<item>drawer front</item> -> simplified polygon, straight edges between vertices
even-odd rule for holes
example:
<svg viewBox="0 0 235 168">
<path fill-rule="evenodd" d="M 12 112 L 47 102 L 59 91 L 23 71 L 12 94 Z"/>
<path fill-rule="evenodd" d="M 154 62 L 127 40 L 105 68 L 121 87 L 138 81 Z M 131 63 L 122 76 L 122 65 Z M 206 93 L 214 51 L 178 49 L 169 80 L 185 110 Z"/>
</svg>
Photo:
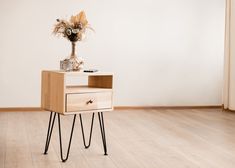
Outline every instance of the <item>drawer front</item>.
<svg viewBox="0 0 235 168">
<path fill-rule="evenodd" d="M 112 92 L 96 92 L 98 93 L 93 93 L 67 94 L 66 109 L 67 109 L 66 112 L 86 111 L 92 110 L 107 109 L 111 109 L 112 107 Z"/>
</svg>

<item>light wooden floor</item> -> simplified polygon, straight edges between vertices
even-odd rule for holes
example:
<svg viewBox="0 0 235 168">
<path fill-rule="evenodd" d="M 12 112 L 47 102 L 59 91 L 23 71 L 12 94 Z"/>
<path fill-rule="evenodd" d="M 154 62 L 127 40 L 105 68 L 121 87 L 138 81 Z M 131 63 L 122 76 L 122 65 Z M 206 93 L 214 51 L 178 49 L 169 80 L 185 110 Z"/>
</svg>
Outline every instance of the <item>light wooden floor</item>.
<svg viewBox="0 0 235 168">
<path fill-rule="evenodd" d="M 100 132 L 97 117 L 94 124 L 95 128 L 93 133 L 92 146 L 88 149 L 83 149 L 79 119 L 77 120 L 69 159 L 66 163 L 62 163 L 60 159 L 57 123 L 53 133 L 48 155 L 43 155 L 49 115 L 49 112 L 16 112 L 0 113 L 0 168 L 73 168 L 77 167 L 82 168 L 185 168 L 183 167 L 192 168 L 198 167 L 207 168 L 235 168 L 235 113 L 223 112 L 218 109 L 193 110 L 175 110 L 117 111 L 104 114 L 108 147 L 108 156 L 103 155 Z M 62 117 L 62 134 L 67 137 L 63 140 L 68 140 L 72 117 Z M 84 123 L 89 123 L 90 115 L 84 115 Z"/>
</svg>

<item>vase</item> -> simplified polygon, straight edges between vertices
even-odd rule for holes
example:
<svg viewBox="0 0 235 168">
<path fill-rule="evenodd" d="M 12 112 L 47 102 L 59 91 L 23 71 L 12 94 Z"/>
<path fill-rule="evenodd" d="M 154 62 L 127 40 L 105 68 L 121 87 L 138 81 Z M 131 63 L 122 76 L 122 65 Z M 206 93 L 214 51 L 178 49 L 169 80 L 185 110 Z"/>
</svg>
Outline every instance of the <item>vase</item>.
<svg viewBox="0 0 235 168">
<path fill-rule="evenodd" d="M 72 46 L 72 52 L 69 58 L 63 59 L 65 60 L 60 61 L 60 69 L 66 71 L 79 71 L 83 69 L 84 63 L 83 59 L 81 57 L 77 57 L 76 53 L 75 49 L 76 51 L 76 44 L 75 42 L 71 42 Z"/>
</svg>

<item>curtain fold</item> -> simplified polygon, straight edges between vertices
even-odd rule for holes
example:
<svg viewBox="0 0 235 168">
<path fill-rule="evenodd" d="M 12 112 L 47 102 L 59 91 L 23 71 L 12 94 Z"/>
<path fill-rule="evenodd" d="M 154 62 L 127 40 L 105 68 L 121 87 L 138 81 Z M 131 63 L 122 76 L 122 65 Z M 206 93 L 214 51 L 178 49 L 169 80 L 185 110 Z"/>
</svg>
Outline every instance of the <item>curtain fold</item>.
<svg viewBox="0 0 235 168">
<path fill-rule="evenodd" d="M 226 18 L 225 37 L 225 50 L 224 69 L 224 80 L 223 97 L 223 101 L 224 109 L 235 110 L 235 0 L 226 0 Z"/>
</svg>

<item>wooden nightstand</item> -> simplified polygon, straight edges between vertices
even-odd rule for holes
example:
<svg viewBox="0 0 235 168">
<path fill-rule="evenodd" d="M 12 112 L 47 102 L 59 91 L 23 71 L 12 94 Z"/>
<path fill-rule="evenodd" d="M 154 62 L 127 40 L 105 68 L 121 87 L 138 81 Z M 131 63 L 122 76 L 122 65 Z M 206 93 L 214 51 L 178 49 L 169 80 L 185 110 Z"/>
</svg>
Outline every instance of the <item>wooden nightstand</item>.
<svg viewBox="0 0 235 168">
<path fill-rule="evenodd" d="M 104 125 L 103 112 L 113 110 L 113 105 L 112 101 L 113 93 L 112 89 L 113 81 L 113 73 L 106 73 L 96 72 L 92 73 L 76 72 L 52 71 L 42 71 L 42 78 L 41 101 L 41 106 L 43 110 L 51 111 L 48 127 L 47 137 L 46 142 L 44 154 L 47 154 L 54 125 L 56 114 L 58 117 L 59 135 L 60 145 L 61 159 L 64 163 L 68 159 L 74 126 L 77 114 L 79 114 L 83 139 L 84 144 L 85 148 L 89 148 L 91 141 L 94 117 L 95 112 L 97 112 L 100 125 L 101 132 L 104 150 L 104 154 L 107 155 L 107 150 L 105 132 Z M 63 115 L 74 115 L 67 154 L 65 158 L 63 158 L 62 145 L 61 134 L 60 117 L 61 113 Z M 83 126 L 81 113 L 91 113 L 92 111 L 92 116 L 90 132 L 89 141 L 88 145 L 86 144 L 85 139 Z M 73 78 L 85 77 L 87 81 L 85 85 L 78 82 L 72 85 L 68 84 L 67 80 L 72 77 Z"/>
</svg>

